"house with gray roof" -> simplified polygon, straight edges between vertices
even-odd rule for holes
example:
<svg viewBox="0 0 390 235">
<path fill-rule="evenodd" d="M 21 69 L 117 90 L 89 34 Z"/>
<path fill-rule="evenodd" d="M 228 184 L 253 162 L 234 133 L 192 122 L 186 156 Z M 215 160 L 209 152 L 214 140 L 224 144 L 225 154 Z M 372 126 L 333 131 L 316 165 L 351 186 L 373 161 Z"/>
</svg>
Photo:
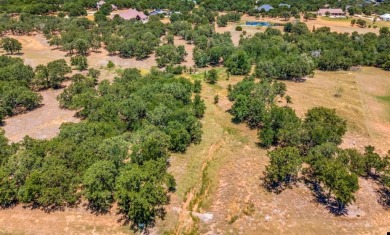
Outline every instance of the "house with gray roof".
<svg viewBox="0 0 390 235">
<path fill-rule="evenodd" d="M 262 11 L 268 12 L 273 9 L 274 9 L 271 5 L 267 4 L 263 4 L 265 5 L 262 5 L 256 8 L 259 12 Z"/>
</svg>

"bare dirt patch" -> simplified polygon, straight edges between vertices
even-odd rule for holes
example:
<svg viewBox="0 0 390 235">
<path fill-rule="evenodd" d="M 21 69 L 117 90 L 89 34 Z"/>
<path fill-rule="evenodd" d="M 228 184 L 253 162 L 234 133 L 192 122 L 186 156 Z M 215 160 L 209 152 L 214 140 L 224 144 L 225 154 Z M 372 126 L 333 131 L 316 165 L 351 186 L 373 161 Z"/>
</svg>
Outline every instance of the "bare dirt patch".
<svg viewBox="0 0 390 235">
<path fill-rule="evenodd" d="M 35 34 L 31 35 L 25 35 L 21 36 L 11 35 L 9 36 L 16 39 L 21 42 L 23 47 L 22 51 L 23 55 L 15 55 L 25 60 L 25 63 L 35 67 L 40 64 L 46 64 L 54 60 L 61 59 L 66 59 L 69 63 L 70 57 L 67 52 L 56 49 L 55 46 L 51 47 L 44 36 L 40 34 Z M 108 61 L 112 61 L 116 66 L 124 68 L 132 68 L 149 69 L 152 67 L 157 65 L 156 63 L 154 54 L 144 60 L 137 60 L 134 58 L 128 59 L 117 56 L 110 56 L 108 52 L 103 48 L 96 52 L 91 52 L 87 58 L 89 67 L 98 68 L 102 67 L 107 65 Z"/>
<path fill-rule="evenodd" d="M 175 46 L 184 46 L 187 53 L 187 54 L 184 59 L 184 60 L 185 61 L 180 64 L 188 67 L 192 67 L 196 65 L 195 64 L 193 58 L 193 50 L 195 47 L 195 45 L 194 44 L 190 44 L 186 41 L 177 36 L 174 37 L 174 42 Z"/>
<path fill-rule="evenodd" d="M 5 135 L 10 141 L 15 142 L 21 141 L 26 135 L 38 139 L 49 139 L 55 137 L 59 132 L 59 128 L 63 122 L 78 122 L 81 120 L 75 117 L 75 111 L 72 111 L 60 108 L 56 97 L 63 91 L 62 89 L 56 90 L 50 90 L 39 92 L 43 98 L 42 102 L 43 106 L 24 114 L 22 114 L 5 119 L 5 126 L 2 127 L 5 131 Z"/>
<path fill-rule="evenodd" d="M 127 234 L 133 234 L 128 226 L 123 226 L 118 222 L 119 216 L 115 215 L 115 212 L 109 215 L 94 215 L 82 208 L 67 209 L 64 211 L 57 211 L 50 213 L 46 213 L 38 209 L 25 209 L 21 206 L 10 209 L 0 210 L 0 234 L 42 234 L 46 235 L 53 234 L 118 234 L 122 235 Z"/>
</svg>

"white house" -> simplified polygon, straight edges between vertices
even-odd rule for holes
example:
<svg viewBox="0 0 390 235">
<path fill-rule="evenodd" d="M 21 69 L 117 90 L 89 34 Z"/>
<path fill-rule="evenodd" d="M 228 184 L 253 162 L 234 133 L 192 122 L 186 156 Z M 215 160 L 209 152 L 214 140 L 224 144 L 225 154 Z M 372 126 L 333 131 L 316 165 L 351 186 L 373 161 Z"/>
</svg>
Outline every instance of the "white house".
<svg viewBox="0 0 390 235">
<path fill-rule="evenodd" d="M 343 10 L 338 8 L 339 9 L 329 9 L 323 8 L 325 9 L 320 9 L 317 11 L 317 15 L 322 16 L 323 16 L 327 15 L 336 17 L 339 16 L 344 16 L 346 15 L 344 11 Z"/>
<path fill-rule="evenodd" d="M 384 21 L 390 21 L 390 14 L 388 13 L 386 14 L 384 14 L 380 16 L 380 19 Z"/>
<path fill-rule="evenodd" d="M 98 11 L 106 2 L 102 0 L 96 3 L 98 4 L 96 4 Z"/>
</svg>

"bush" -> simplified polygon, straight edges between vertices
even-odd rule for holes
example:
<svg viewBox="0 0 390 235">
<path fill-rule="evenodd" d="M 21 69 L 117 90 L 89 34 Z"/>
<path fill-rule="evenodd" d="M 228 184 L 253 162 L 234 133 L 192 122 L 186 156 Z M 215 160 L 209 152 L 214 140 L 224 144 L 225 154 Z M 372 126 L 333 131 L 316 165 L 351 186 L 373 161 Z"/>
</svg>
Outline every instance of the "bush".
<svg viewBox="0 0 390 235">
<path fill-rule="evenodd" d="M 234 30 L 238 31 L 242 31 L 243 30 L 242 26 L 236 26 L 236 29 Z"/>
<path fill-rule="evenodd" d="M 114 68 L 115 66 L 115 64 L 110 60 L 109 59 L 107 66 L 107 68 Z"/>
<path fill-rule="evenodd" d="M 71 65 L 76 67 L 76 69 L 80 71 L 85 70 L 88 68 L 87 58 L 84 56 L 76 56 L 71 58 Z"/>
</svg>

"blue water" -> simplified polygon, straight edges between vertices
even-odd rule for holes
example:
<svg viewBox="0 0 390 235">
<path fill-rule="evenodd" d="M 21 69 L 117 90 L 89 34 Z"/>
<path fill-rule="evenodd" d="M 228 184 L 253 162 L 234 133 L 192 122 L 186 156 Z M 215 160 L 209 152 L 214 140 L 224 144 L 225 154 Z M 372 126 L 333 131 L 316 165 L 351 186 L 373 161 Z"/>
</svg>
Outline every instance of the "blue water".
<svg viewBox="0 0 390 235">
<path fill-rule="evenodd" d="M 247 21 L 246 24 L 248 26 L 270 26 L 270 23 L 266 22 L 253 22 Z"/>
</svg>

